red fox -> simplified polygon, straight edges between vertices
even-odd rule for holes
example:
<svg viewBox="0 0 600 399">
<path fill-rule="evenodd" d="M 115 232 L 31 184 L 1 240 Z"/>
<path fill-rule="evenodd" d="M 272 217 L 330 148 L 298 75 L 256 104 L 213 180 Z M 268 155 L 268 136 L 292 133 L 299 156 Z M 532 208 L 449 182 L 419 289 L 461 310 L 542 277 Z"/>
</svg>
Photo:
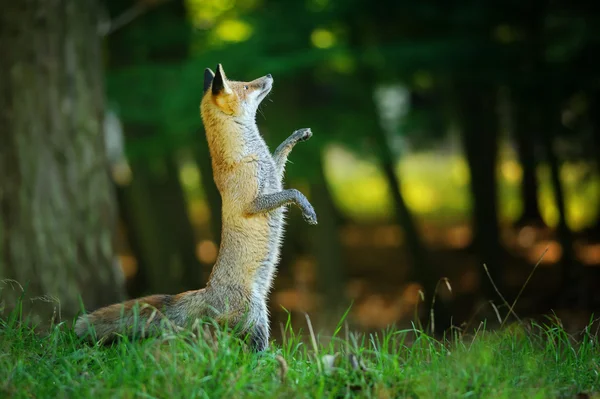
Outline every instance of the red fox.
<svg viewBox="0 0 600 399">
<path fill-rule="evenodd" d="M 210 317 L 229 326 L 239 326 L 238 333 L 250 339 L 250 346 L 257 351 L 266 350 L 269 340 L 269 326 L 267 302 L 280 252 L 284 227 L 285 205 L 294 204 L 299 207 L 305 220 L 310 224 L 317 224 L 317 218 L 313 207 L 302 193 L 294 189 L 283 189 L 282 181 L 288 156 L 295 144 L 310 139 L 313 133 L 307 128 L 295 131 L 271 154 L 256 125 L 256 112 L 261 102 L 271 91 L 273 80 L 270 74 L 249 82 L 229 81 L 219 63 L 214 74 L 208 67 L 204 73 L 204 91 L 200 107 L 201 116 L 205 129 L 211 157 L 214 180 L 222 198 L 222 221 L 221 244 L 216 262 L 205 288 L 174 295 L 154 295 L 111 305 L 82 316 L 75 322 L 75 333 L 83 338 L 89 331 L 99 339 L 110 340 L 118 334 L 130 335 L 143 333 L 150 334 L 160 331 L 160 321 L 165 320 L 183 329 L 199 319 Z M 148 306 L 139 306 L 138 323 L 134 319 L 134 308 L 136 304 Z"/>
</svg>

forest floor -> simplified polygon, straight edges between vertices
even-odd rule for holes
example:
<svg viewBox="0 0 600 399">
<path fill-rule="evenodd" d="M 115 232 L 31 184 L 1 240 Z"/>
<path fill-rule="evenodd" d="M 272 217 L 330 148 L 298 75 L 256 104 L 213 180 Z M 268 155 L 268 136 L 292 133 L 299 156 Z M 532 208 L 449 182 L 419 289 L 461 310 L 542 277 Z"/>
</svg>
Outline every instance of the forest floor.
<svg viewBox="0 0 600 399">
<path fill-rule="evenodd" d="M 297 330 L 287 323 L 283 341 L 274 343 L 262 354 L 250 353 L 240 341 L 217 329 L 212 334 L 187 332 L 165 333 L 163 337 L 138 341 L 125 341 L 102 347 L 80 342 L 65 324 L 58 324 L 45 334 L 39 334 L 19 323 L 17 318 L 0 321 L 0 397 L 23 398 L 230 398 L 246 397 L 267 398 L 340 398 L 344 397 L 415 398 L 600 398 L 600 350 L 594 329 L 589 328 L 580 334 L 570 335 L 549 319 L 547 323 L 513 324 L 501 330 L 489 331 L 482 325 L 467 334 L 458 334 L 441 342 L 416 329 L 401 330 L 389 329 L 367 336 L 353 335 L 341 323 L 332 338 Z"/>
</svg>

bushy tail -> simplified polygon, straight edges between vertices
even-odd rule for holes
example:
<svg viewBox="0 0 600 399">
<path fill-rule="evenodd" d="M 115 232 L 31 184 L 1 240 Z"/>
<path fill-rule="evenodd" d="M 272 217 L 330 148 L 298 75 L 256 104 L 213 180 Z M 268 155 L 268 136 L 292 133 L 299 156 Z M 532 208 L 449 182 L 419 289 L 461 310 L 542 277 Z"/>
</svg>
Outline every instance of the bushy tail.
<svg viewBox="0 0 600 399">
<path fill-rule="evenodd" d="M 101 308 L 89 314 L 85 314 L 79 317 L 74 326 L 75 333 L 80 337 L 86 337 L 94 340 L 111 341 L 119 335 L 124 335 L 129 337 L 153 335 L 158 332 L 162 322 L 168 321 L 163 312 L 172 305 L 174 297 L 170 295 L 154 295 L 135 299 Z"/>
</svg>

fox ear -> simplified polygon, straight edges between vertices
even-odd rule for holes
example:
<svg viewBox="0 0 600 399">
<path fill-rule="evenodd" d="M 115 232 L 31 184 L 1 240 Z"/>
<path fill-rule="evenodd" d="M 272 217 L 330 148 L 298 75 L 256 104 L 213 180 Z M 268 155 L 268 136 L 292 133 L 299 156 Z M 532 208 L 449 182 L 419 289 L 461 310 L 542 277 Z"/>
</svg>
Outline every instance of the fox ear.
<svg viewBox="0 0 600 399">
<path fill-rule="evenodd" d="M 231 94 L 232 92 L 228 84 L 227 83 L 227 79 L 224 72 L 221 64 L 218 64 L 214 78 L 212 82 L 212 91 L 213 95 L 222 94 L 220 93 L 227 94 Z"/>
<path fill-rule="evenodd" d="M 206 68 L 204 72 L 204 83 L 203 92 L 206 93 L 206 92 L 210 87 L 215 75 L 213 71 L 209 68 Z"/>
</svg>

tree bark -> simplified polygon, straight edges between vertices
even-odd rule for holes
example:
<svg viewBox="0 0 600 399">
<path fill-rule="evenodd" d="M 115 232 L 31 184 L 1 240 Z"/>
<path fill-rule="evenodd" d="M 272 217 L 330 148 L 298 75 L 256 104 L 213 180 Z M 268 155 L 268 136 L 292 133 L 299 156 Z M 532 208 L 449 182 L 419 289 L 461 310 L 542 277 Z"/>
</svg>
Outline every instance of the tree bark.
<svg viewBox="0 0 600 399">
<path fill-rule="evenodd" d="M 562 248 L 561 265 L 561 294 L 559 300 L 562 305 L 580 308 L 586 306 L 588 293 L 587 284 L 584 278 L 584 269 L 582 264 L 577 261 L 574 250 L 574 240 L 573 235 L 567 224 L 564 190 L 560 175 L 560 162 L 554 147 L 555 139 L 557 130 L 561 128 L 560 111 L 556 101 L 552 101 L 552 94 L 547 94 L 544 110 L 544 120 L 543 124 L 545 133 L 542 137 L 542 142 L 546 159 L 550 168 L 550 175 L 552 186 L 552 192 L 559 216 L 557 228 L 557 236 Z"/>
<path fill-rule="evenodd" d="M 93 0 L 70 1 L 65 0 L 45 1 L 4 2 L 0 8 L 0 134 L 0 237 L 0 278 L 15 280 L 26 287 L 26 297 L 48 296 L 60 302 L 45 308 L 40 301 L 23 301 L 24 305 L 33 304 L 30 309 L 35 321 L 46 322 L 55 306 L 64 320 L 73 316 L 81 309 L 81 299 L 86 308 L 92 309 L 118 301 L 124 298 L 120 271 L 113 266 L 113 236 L 116 214 L 114 193 L 111 185 L 103 140 L 102 123 L 104 115 L 103 78 L 99 37 L 97 33 L 97 5 Z M 1 298 L 10 310 L 20 293 L 4 284 L 1 288 Z"/>
<path fill-rule="evenodd" d="M 538 181 L 536 173 L 537 161 L 535 151 L 535 144 L 543 140 L 542 135 L 546 133 L 541 131 L 541 121 L 537 113 L 539 109 L 539 94 L 545 90 L 546 82 L 541 78 L 543 45 L 542 40 L 543 22 L 548 0 L 534 0 L 523 5 L 522 24 L 523 39 L 521 50 L 520 69 L 514 89 L 516 93 L 515 120 L 515 137 L 519 159 L 523 170 L 523 179 L 521 187 L 521 193 L 523 205 L 523 213 L 515 225 L 537 224 L 541 226 L 545 226 L 539 207 L 538 196 Z"/>
<path fill-rule="evenodd" d="M 539 187 L 536 169 L 538 163 L 535 149 L 536 139 L 539 134 L 539 127 L 532 123 L 531 108 L 524 102 L 515 107 L 515 128 L 514 136 L 518 158 L 523 171 L 523 176 L 521 184 L 520 191 L 523 207 L 521 215 L 516 223 L 517 226 L 532 224 L 544 226 L 545 224 L 542 217 L 539 205 L 538 196 L 538 191 Z"/>
<path fill-rule="evenodd" d="M 196 145 L 195 158 L 197 164 L 200 172 L 205 199 L 209 207 L 210 213 L 210 226 L 214 242 L 218 248 L 221 240 L 222 218 L 221 212 L 222 204 L 222 199 L 214 181 L 212 166 L 208 145 L 204 130 L 199 130 L 198 135 L 203 137 L 199 139 Z"/>
<path fill-rule="evenodd" d="M 138 160 L 132 162 L 133 178 L 131 184 L 124 189 L 124 199 L 123 203 L 127 205 L 129 237 L 135 240 L 135 245 L 139 250 L 139 268 L 143 282 L 138 283 L 145 287 L 145 292 L 175 294 L 187 289 L 196 289 L 202 286 L 201 268 L 195 256 L 195 248 L 194 233 L 187 217 L 185 202 L 175 166 L 168 156 L 153 163 L 159 165 L 163 172 L 159 173 L 149 162 Z"/>
<path fill-rule="evenodd" d="M 314 207 L 319 210 L 318 218 L 319 222 L 312 237 L 313 252 L 316 256 L 319 287 L 325 302 L 323 308 L 325 315 L 340 317 L 338 313 L 345 304 L 344 301 L 346 277 L 344 270 L 342 245 L 337 217 L 337 210 L 326 179 L 322 156 L 316 157 L 318 174 L 314 182 L 310 184 L 311 200 Z"/>
<path fill-rule="evenodd" d="M 592 131 L 594 148 L 596 156 L 596 169 L 597 173 L 600 173 L 600 88 L 593 90 L 590 96 L 590 112 L 589 110 L 591 129 Z M 595 225 L 591 229 L 593 234 L 597 237 L 600 237 L 600 196 L 597 200 L 598 207 Z"/>
<path fill-rule="evenodd" d="M 136 255 L 139 266 L 136 287 L 144 286 L 144 293 L 176 293 L 186 289 L 197 289 L 203 285 L 202 266 L 196 257 L 195 234 L 187 212 L 187 202 L 180 182 L 174 155 L 169 148 L 160 153 L 132 159 L 133 180 L 130 186 L 124 189 L 123 202 L 128 222 L 128 238 L 134 248 L 139 248 Z M 159 63 L 178 65 L 189 55 L 190 35 L 192 31 L 186 18 L 186 9 L 183 0 L 175 0 L 152 8 L 137 19 L 134 24 L 124 27 L 109 37 L 108 44 L 110 49 L 109 72 L 148 64 Z M 126 116 L 128 109 L 123 109 L 123 124 L 127 143 L 155 135 L 161 127 L 160 121 L 145 125 L 138 121 L 133 121 Z M 119 15 L 130 6 L 119 0 L 107 0 L 106 5 L 111 15 Z M 157 30 L 167 33 L 158 36 L 153 34 Z M 120 93 L 114 93 L 115 99 L 119 100 Z M 131 37 L 142 38 L 136 40 Z"/>
<path fill-rule="evenodd" d="M 495 92 L 490 88 L 474 87 L 475 83 L 469 82 L 460 85 L 457 104 L 462 130 L 463 147 L 471 175 L 470 186 L 472 205 L 472 223 L 474 242 L 474 247 L 477 252 L 481 267 L 485 264 L 490 272 L 491 278 L 502 294 L 504 284 L 500 258 L 503 253 L 500 245 L 496 169 L 498 154 L 498 137 L 497 124 L 495 120 Z M 488 277 L 482 270 L 482 283 L 483 293 L 488 299 L 497 298 L 494 288 Z"/>
</svg>

